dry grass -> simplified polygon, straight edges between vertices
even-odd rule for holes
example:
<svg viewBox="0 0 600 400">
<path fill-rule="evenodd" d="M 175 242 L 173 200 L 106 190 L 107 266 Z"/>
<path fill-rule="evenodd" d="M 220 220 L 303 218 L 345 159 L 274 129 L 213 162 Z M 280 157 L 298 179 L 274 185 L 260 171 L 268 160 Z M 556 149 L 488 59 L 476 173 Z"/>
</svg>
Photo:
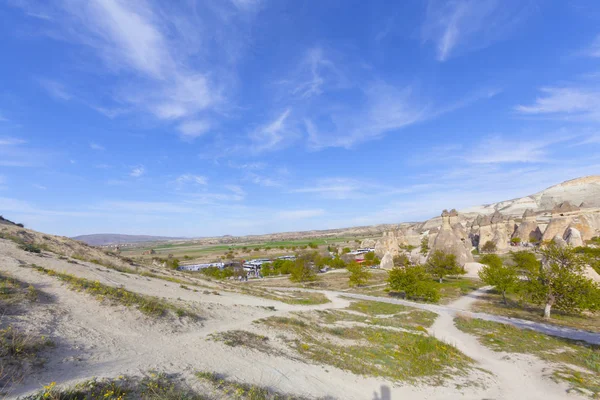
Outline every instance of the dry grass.
<svg viewBox="0 0 600 400">
<path fill-rule="evenodd" d="M 93 379 L 77 384 L 73 387 L 61 388 L 53 382 L 45 386 L 37 393 L 27 397 L 23 400 L 63 400 L 108 399 L 116 400 L 129 399 L 160 400 L 207 400 L 212 398 L 207 395 L 199 393 L 193 390 L 182 381 L 166 374 L 151 372 L 144 377 L 132 377 L 122 376 L 115 379 Z"/>
<path fill-rule="evenodd" d="M 311 361 L 332 366 L 362 375 L 387 377 L 392 380 L 414 382 L 418 381 L 436 385 L 442 384 L 446 380 L 466 373 L 473 361 L 453 347 L 425 334 L 423 328 L 419 329 L 415 333 L 372 327 L 338 325 L 330 326 L 324 325 L 341 321 L 366 322 L 367 317 L 340 311 L 336 312 L 299 313 L 294 317 L 272 317 L 257 321 L 273 329 L 293 334 L 295 338 L 288 343 L 289 347 Z"/>
<path fill-rule="evenodd" d="M 261 386 L 248 384 L 228 379 L 225 376 L 211 372 L 202 371 L 195 374 L 197 378 L 212 385 L 223 397 L 218 398 L 226 398 L 250 400 L 307 400 L 307 398 L 283 394 L 270 388 Z M 230 395 L 225 397 L 226 393 Z"/>
<path fill-rule="evenodd" d="M 13 325 L 2 324 L 0 331 L 0 391 L 8 388 L 18 382 L 35 367 L 44 364 L 44 359 L 40 356 L 46 348 L 54 345 L 50 339 L 32 332 L 26 332 Z M 38 299 L 39 293 L 33 286 L 17 280 L 4 273 L 0 273 L 0 311 L 3 319 L 8 316 L 28 311 Z"/>
<path fill-rule="evenodd" d="M 458 328 L 463 331 L 477 336 L 480 342 L 494 351 L 531 354 L 555 364 L 554 379 L 569 382 L 571 389 L 588 395 L 593 398 L 598 398 L 600 394 L 600 346 L 550 336 L 525 329 L 521 329 L 508 325 L 476 319 L 459 317 L 454 320 Z"/>
<path fill-rule="evenodd" d="M 330 301 L 324 294 L 315 292 L 295 291 L 276 292 L 261 288 L 240 285 L 237 288 L 239 292 L 257 297 L 280 301 L 288 304 L 301 305 L 311 305 L 324 304 L 330 302 Z"/>
<path fill-rule="evenodd" d="M 169 302 L 159 298 L 140 294 L 129 291 L 123 288 L 117 288 L 102 284 L 97 281 L 92 281 L 72 275 L 58 272 L 39 266 L 33 265 L 32 267 L 38 271 L 50 276 L 54 276 L 60 280 L 68 284 L 70 289 L 78 291 L 83 291 L 92 295 L 99 300 L 108 300 L 129 307 L 135 307 L 144 314 L 153 317 L 162 317 L 170 314 L 174 314 L 178 317 L 188 317 L 194 319 L 200 319 L 200 316 L 193 312 L 176 306 Z"/>
</svg>

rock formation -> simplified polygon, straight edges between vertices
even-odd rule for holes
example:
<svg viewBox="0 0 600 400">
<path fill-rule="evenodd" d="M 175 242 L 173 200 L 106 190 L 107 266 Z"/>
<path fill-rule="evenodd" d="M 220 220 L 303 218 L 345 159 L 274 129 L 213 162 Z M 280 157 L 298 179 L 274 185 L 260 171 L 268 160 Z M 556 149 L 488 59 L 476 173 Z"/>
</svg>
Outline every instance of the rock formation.
<svg viewBox="0 0 600 400">
<path fill-rule="evenodd" d="M 498 251 L 503 251 L 508 249 L 511 235 L 513 234 L 515 227 L 514 220 L 504 217 L 500 212 L 496 211 L 492 216 L 485 216 L 480 219 L 479 224 L 479 231 L 477 235 L 477 243 L 480 248 L 488 242 L 491 242 L 495 244 Z"/>
<path fill-rule="evenodd" d="M 386 252 L 384 256 L 381 258 L 380 267 L 381 268 L 386 270 L 390 270 L 393 269 L 394 265 L 393 261 L 393 257 L 390 252 Z"/>
<path fill-rule="evenodd" d="M 533 241 L 537 242 L 541 241 L 543 235 L 537 223 L 535 213 L 530 208 L 524 212 L 521 223 L 513 234 L 511 238 L 519 238 L 521 241 L 521 243 L 527 243 Z"/>
<path fill-rule="evenodd" d="M 571 227 L 566 230 L 564 235 L 563 238 L 566 242 L 569 245 L 575 247 L 583 246 L 584 244 L 581 234 L 576 228 Z"/>
<path fill-rule="evenodd" d="M 377 243 L 376 240 L 372 239 L 365 239 L 360 243 L 361 248 L 373 248 L 375 247 Z"/>
<path fill-rule="evenodd" d="M 458 215 L 454 209 L 452 213 L 445 210 L 442 213 L 442 225 L 439 232 L 436 236 L 431 249 L 432 251 L 439 250 L 455 255 L 458 263 L 463 266 L 466 262 L 472 262 L 473 258 L 471 252 L 471 246 L 467 239 L 466 232 L 463 236 L 461 231 L 462 225 L 453 227 L 451 224 L 451 217 L 455 222 Z"/>
<path fill-rule="evenodd" d="M 396 231 L 390 231 L 388 232 L 384 232 L 382 238 L 378 240 L 375 246 L 375 253 L 378 257 L 382 257 L 388 252 L 393 256 L 391 257 L 398 255 L 400 251 L 400 245 L 405 243 L 403 236 Z"/>
<path fill-rule="evenodd" d="M 580 210 L 567 201 L 555 206 L 552 210 L 552 217 L 541 238 L 545 241 L 553 240 L 558 235 L 562 238 L 565 231 L 573 221 L 572 222 L 572 217 L 575 212 Z"/>
<path fill-rule="evenodd" d="M 562 248 L 563 247 L 567 246 L 567 242 L 559 235 L 556 235 L 552 240 L 557 246 Z"/>
</svg>

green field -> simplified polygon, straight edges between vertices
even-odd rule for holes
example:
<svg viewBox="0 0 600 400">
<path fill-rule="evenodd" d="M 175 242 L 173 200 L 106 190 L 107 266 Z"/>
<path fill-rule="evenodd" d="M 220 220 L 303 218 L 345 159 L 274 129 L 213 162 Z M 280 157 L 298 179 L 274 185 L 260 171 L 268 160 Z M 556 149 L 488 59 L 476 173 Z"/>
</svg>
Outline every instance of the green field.
<svg viewBox="0 0 600 400">
<path fill-rule="evenodd" d="M 362 240 L 362 238 L 350 237 L 335 237 L 331 238 L 320 238 L 277 241 L 271 241 L 253 242 L 233 244 L 211 245 L 203 245 L 195 242 L 179 243 L 159 243 L 154 246 L 148 245 L 132 248 L 123 248 L 121 253 L 125 256 L 141 256 L 144 251 L 153 250 L 156 252 L 155 256 L 165 256 L 169 253 L 181 258 L 187 256 L 192 258 L 209 256 L 213 255 L 218 257 L 231 250 L 235 252 L 246 254 L 253 257 L 259 257 L 264 254 L 265 248 L 270 247 L 271 251 L 280 250 L 282 254 L 288 254 L 293 246 L 299 247 L 306 246 L 311 243 L 321 246 L 326 246 L 331 244 L 335 244 L 339 246 L 346 245 L 353 247 L 357 245 L 356 240 Z M 254 251 L 255 248 L 260 248 L 259 252 Z M 282 249 L 279 247 L 286 247 L 289 249 Z"/>
</svg>

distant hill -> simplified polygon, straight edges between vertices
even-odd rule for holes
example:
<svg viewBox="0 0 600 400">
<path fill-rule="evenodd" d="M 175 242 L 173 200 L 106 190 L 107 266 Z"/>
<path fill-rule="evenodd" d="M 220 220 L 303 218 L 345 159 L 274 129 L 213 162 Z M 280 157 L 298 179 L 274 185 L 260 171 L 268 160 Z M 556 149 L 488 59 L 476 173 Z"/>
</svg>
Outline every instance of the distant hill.
<svg viewBox="0 0 600 400">
<path fill-rule="evenodd" d="M 565 201 L 569 201 L 573 205 L 578 206 L 583 203 L 588 207 L 600 207 L 600 175 L 595 175 L 570 180 L 550 187 L 535 194 L 519 198 L 481 206 L 473 207 L 460 211 L 464 213 L 492 214 L 496 211 L 500 211 L 503 215 L 509 215 L 520 217 L 526 209 L 531 209 L 535 211 L 549 211 L 555 206 Z"/>
<path fill-rule="evenodd" d="M 170 240 L 185 239 L 181 237 L 149 236 L 151 235 L 135 235 L 113 234 L 91 234 L 89 235 L 82 235 L 71 238 L 76 240 L 81 241 L 90 245 L 99 246 L 106 245 L 135 243 L 152 242 Z"/>
</svg>

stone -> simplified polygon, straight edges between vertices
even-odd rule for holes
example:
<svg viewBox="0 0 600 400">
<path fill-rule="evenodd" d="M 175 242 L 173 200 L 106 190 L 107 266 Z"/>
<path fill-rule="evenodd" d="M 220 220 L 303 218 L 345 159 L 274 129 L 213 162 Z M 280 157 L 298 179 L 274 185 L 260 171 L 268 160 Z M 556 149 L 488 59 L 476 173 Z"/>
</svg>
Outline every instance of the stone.
<svg viewBox="0 0 600 400">
<path fill-rule="evenodd" d="M 532 209 L 527 209 L 524 213 L 522 222 L 518 226 L 512 235 L 512 238 L 519 238 L 521 241 L 521 243 L 527 243 L 532 241 L 537 242 L 541 241 L 543 236 L 540 228 L 537 223 L 535 214 Z"/>
<path fill-rule="evenodd" d="M 472 262 L 473 258 L 471 252 L 471 246 L 466 237 L 461 237 L 460 229 L 453 229 L 450 223 L 450 219 L 458 216 L 453 214 L 457 214 L 454 209 L 452 213 L 445 210 L 442 213 L 442 225 L 434 240 L 431 251 L 439 250 L 455 255 L 458 263 L 462 265 L 468 262 Z"/>
<path fill-rule="evenodd" d="M 394 268 L 393 257 L 390 252 L 386 252 L 384 256 L 381 258 L 380 267 L 381 269 L 390 270 Z"/>
<path fill-rule="evenodd" d="M 559 235 L 556 235 L 552 240 L 557 246 L 562 248 L 567 246 L 567 242 Z"/>
<path fill-rule="evenodd" d="M 581 234 L 576 228 L 571 227 L 566 230 L 564 235 L 563 238 L 569 246 L 576 247 L 584 246 L 584 243 Z"/>
</svg>

